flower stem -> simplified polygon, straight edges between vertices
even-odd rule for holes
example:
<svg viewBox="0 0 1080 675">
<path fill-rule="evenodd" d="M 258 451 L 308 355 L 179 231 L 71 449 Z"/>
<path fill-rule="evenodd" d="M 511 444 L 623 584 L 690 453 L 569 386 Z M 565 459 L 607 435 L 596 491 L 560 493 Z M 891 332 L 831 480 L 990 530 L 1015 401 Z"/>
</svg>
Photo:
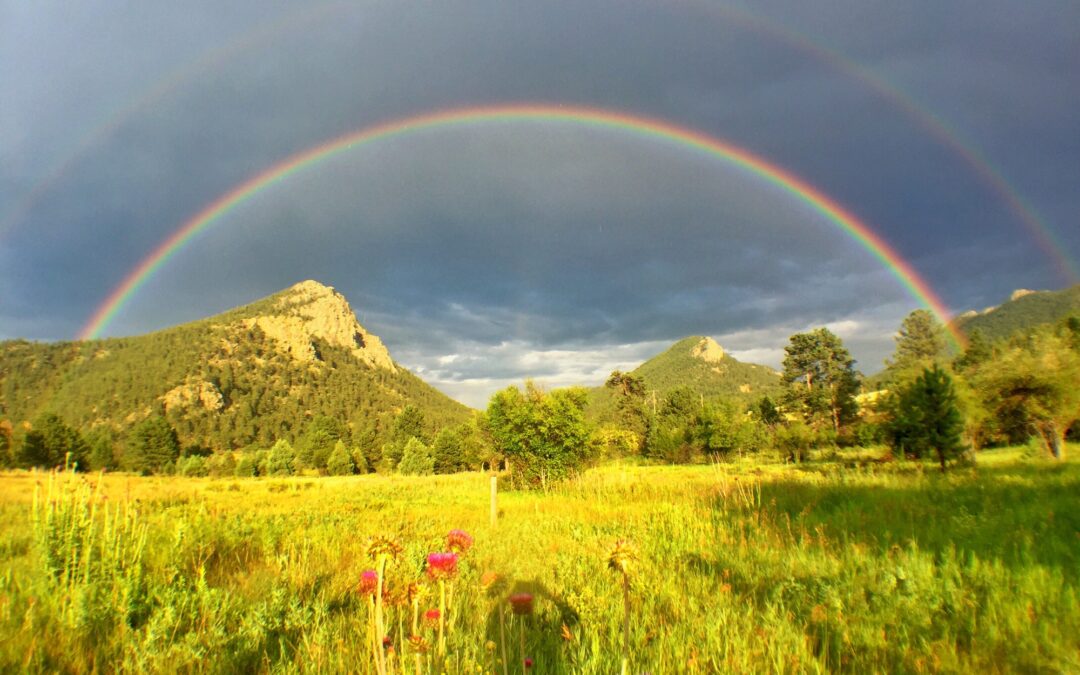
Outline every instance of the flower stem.
<svg viewBox="0 0 1080 675">
<path fill-rule="evenodd" d="M 439 627 L 439 633 L 438 637 L 439 645 L 439 652 L 440 656 L 445 656 L 446 652 L 445 636 L 446 610 L 446 594 L 445 581 L 440 578 L 440 604 Z"/>
<path fill-rule="evenodd" d="M 627 675 L 629 668 L 630 640 L 630 594 L 629 577 L 624 572 L 623 577 L 624 603 L 624 637 L 622 667 L 622 675 Z"/>
</svg>

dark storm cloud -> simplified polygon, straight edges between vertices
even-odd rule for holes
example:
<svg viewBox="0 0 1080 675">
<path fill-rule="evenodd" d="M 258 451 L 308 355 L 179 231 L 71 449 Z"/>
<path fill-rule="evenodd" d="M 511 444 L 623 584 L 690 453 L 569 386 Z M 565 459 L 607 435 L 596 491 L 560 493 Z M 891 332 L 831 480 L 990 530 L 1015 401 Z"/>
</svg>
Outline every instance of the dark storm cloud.
<svg viewBox="0 0 1080 675">
<path fill-rule="evenodd" d="M 227 190 L 296 152 L 372 123 L 442 108 L 524 100 L 608 107 L 671 120 L 737 143 L 805 178 L 860 216 L 914 265 L 955 309 L 998 303 L 1014 287 L 1054 287 L 1062 282 L 1033 236 L 967 162 L 890 95 L 940 118 L 1029 199 L 1073 259 L 1080 255 L 1075 215 L 1080 207 L 1080 133 L 1076 5 L 1046 2 L 1019 10 L 1011 3 L 725 3 L 643 2 L 273 4 L 261 3 L 105 4 L 4 6 L 0 50 L 5 105 L 0 110 L 0 220 L 71 155 L 75 159 L 0 239 L 0 337 L 69 338 L 124 275 L 173 230 Z M 874 371 L 891 348 L 890 333 L 915 303 L 868 253 L 796 199 L 713 159 L 626 135 L 533 124 L 432 131 L 377 144 L 306 170 L 244 205 L 198 237 L 142 289 L 111 330 L 136 333 L 217 312 L 311 277 L 339 287 L 399 360 L 475 403 L 494 387 L 532 374 L 552 384 L 601 380 L 606 369 L 640 360 L 685 334 L 714 334 L 738 354 L 777 365 L 786 335 L 818 324 L 842 326 L 864 370 Z M 110 131 L 72 155 L 92 129 Z"/>
</svg>

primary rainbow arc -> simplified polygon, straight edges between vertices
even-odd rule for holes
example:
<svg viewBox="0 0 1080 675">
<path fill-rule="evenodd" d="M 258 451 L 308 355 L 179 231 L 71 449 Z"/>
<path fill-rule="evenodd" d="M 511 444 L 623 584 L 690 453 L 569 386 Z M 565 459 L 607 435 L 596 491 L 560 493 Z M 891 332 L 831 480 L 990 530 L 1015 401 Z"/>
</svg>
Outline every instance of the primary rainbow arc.
<svg viewBox="0 0 1080 675">
<path fill-rule="evenodd" d="M 94 313 L 78 335 L 81 340 L 98 338 L 118 313 L 148 279 L 197 234 L 264 190 L 296 173 L 341 153 L 357 149 L 371 143 L 427 129 L 509 121 L 561 123 L 623 131 L 641 137 L 651 138 L 698 151 L 735 165 L 805 203 L 849 235 L 890 270 L 911 295 L 933 312 L 948 329 L 951 341 L 960 348 L 964 342 L 962 334 L 949 324 L 950 313 L 936 293 L 908 262 L 868 226 L 835 201 L 796 175 L 726 141 L 659 119 L 638 116 L 624 112 L 584 107 L 541 104 L 517 104 L 444 110 L 394 120 L 349 133 L 296 154 L 243 182 L 208 205 L 172 233 L 131 271 Z"/>
</svg>

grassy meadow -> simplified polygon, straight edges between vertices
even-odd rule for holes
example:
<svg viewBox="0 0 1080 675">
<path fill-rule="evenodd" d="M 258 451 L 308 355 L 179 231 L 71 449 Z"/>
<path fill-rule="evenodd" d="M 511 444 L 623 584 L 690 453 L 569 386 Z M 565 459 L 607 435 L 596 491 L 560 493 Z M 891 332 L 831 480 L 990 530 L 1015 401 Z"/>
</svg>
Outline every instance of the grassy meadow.
<svg viewBox="0 0 1080 675">
<path fill-rule="evenodd" d="M 619 673 L 624 655 L 624 588 L 621 573 L 608 564 L 617 540 L 630 540 L 628 672 L 1080 672 L 1080 463 L 1024 459 L 1021 449 L 981 453 L 979 467 L 940 473 L 928 464 L 863 462 L 851 455 L 800 465 L 741 463 L 695 466 L 607 465 L 546 493 L 499 492 L 499 524 L 489 525 L 488 476 L 206 479 L 12 472 L 0 476 L 0 672 L 252 672 L 523 673 L 526 656 L 534 673 Z M 440 654 L 437 623 L 423 615 L 440 604 L 440 586 L 425 577 L 426 554 L 445 550 L 450 529 L 466 530 L 476 540 L 444 587 L 445 654 Z M 362 571 L 376 566 L 367 549 L 376 537 L 391 537 L 403 550 L 387 566 L 382 617 L 389 645 L 375 648 L 373 596 L 357 591 Z M 514 614 L 507 598 L 523 591 L 534 597 L 532 614 Z"/>
</svg>

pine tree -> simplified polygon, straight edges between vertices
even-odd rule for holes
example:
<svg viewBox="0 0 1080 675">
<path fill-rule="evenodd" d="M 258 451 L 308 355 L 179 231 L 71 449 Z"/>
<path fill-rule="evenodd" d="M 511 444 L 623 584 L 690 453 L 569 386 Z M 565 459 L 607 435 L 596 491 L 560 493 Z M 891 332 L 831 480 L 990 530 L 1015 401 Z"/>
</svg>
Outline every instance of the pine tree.
<svg viewBox="0 0 1080 675">
<path fill-rule="evenodd" d="M 429 475 L 434 473 L 434 459 L 429 448 L 417 438 L 413 437 L 409 439 L 405 445 L 401 460 L 397 467 L 400 473 L 407 475 Z"/>
<path fill-rule="evenodd" d="M 140 423 L 132 430 L 126 456 L 127 461 L 131 469 L 146 474 L 166 471 L 172 467 L 180 454 L 180 446 L 175 429 L 162 417 L 153 415 Z"/>
<path fill-rule="evenodd" d="M 937 455 L 942 471 L 946 470 L 946 460 L 958 457 L 965 449 L 961 436 L 965 424 L 958 408 L 956 395 L 951 377 L 936 365 L 924 369 L 920 376 L 900 393 L 894 405 L 888 429 L 893 446 L 902 452 L 915 457 L 921 457 L 932 451 Z"/>
<path fill-rule="evenodd" d="M 809 425 L 817 429 L 825 423 L 831 423 L 834 432 L 838 432 L 841 426 L 854 419 L 857 412 L 854 395 L 858 388 L 858 381 L 854 368 L 854 361 L 838 336 L 824 327 L 811 332 L 792 335 L 789 345 L 785 347 L 783 378 L 788 388 L 784 400 L 786 409 L 800 412 Z"/>
<path fill-rule="evenodd" d="M 339 440 L 335 444 L 334 448 L 327 461 L 327 472 L 332 476 L 352 475 L 356 468 L 352 458 L 343 441 Z"/>
<path fill-rule="evenodd" d="M 896 338 L 896 345 L 893 358 L 885 363 L 889 373 L 898 373 L 915 368 L 926 367 L 940 358 L 944 351 L 945 344 L 941 325 L 928 310 L 919 309 L 910 313 L 903 321 Z"/>
</svg>

